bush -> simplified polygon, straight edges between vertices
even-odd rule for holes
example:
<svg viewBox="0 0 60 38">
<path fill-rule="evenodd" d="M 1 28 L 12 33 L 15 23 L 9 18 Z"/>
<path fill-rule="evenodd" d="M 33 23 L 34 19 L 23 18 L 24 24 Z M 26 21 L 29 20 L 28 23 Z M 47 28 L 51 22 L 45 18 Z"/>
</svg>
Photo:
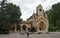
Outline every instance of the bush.
<svg viewBox="0 0 60 38">
<path fill-rule="evenodd" d="M 36 32 L 37 31 L 35 27 L 31 27 L 31 32 Z"/>
<path fill-rule="evenodd" d="M 0 34 L 9 34 L 9 29 L 0 29 Z"/>
</svg>

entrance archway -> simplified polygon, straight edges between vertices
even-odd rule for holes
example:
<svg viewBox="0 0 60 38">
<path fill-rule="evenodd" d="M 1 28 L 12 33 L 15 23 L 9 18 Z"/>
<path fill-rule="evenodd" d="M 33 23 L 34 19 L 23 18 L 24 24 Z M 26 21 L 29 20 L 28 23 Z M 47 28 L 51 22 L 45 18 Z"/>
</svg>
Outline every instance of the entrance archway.
<svg viewBox="0 0 60 38">
<path fill-rule="evenodd" d="M 23 25 L 22 28 L 23 31 L 26 31 L 26 25 Z"/>
<path fill-rule="evenodd" d="M 15 27 L 13 25 L 12 30 L 13 31 L 15 31 Z"/>
<path fill-rule="evenodd" d="M 39 24 L 39 30 L 42 31 L 46 29 L 45 26 L 45 24 L 42 20 Z"/>
<path fill-rule="evenodd" d="M 17 25 L 17 31 L 21 31 L 21 26 L 19 25 Z"/>
</svg>

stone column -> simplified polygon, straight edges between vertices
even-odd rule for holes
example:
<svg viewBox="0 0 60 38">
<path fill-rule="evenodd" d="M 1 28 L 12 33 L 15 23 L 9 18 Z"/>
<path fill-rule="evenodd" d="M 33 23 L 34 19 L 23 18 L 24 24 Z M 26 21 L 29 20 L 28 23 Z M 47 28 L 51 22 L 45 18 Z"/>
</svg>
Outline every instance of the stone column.
<svg viewBox="0 0 60 38">
<path fill-rule="evenodd" d="M 15 24 L 15 33 L 16 31 L 16 22 Z"/>
<path fill-rule="evenodd" d="M 26 31 L 28 31 L 28 27 L 26 27 Z"/>
<path fill-rule="evenodd" d="M 21 26 L 21 33 L 22 31 L 22 24 Z"/>
<path fill-rule="evenodd" d="M 37 32 L 39 32 L 39 25 L 37 23 Z"/>
</svg>

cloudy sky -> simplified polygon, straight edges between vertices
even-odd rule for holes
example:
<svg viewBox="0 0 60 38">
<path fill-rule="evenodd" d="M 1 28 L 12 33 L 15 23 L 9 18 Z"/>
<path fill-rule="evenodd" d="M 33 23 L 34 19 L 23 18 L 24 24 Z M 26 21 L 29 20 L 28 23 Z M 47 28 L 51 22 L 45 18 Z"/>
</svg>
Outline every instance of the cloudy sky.
<svg viewBox="0 0 60 38">
<path fill-rule="evenodd" d="M 22 14 L 21 18 L 24 20 L 25 20 L 30 17 L 33 13 L 33 10 L 36 10 L 36 8 L 40 3 L 42 5 L 44 10 L 47 10 L 51 8 L 52 4 L 54 4 L 58 2 L 60 2 L 60 0 L 10 0 L 10 2 L 11 2 L 19 6 L 20 6 Z"/>
</svg>

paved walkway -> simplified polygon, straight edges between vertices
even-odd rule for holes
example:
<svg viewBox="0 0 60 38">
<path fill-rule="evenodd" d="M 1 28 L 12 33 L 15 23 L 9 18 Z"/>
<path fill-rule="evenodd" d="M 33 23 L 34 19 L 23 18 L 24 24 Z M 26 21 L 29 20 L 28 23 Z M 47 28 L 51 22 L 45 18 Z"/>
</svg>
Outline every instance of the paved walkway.
<svg viewBox="0 0 60 38">
<path fill-rule="evenodd" d="M 29 38 L 60 38 L 60 32 L 55 32 L 57 33 L 45 34 L 30 34 Z M 18 33 L 10 33 L 9 35 L 5 34 L 6 35 L 0 34 L 0 38 L 27 38 L 26 34 L 22 35 Z"/>
</svg>

